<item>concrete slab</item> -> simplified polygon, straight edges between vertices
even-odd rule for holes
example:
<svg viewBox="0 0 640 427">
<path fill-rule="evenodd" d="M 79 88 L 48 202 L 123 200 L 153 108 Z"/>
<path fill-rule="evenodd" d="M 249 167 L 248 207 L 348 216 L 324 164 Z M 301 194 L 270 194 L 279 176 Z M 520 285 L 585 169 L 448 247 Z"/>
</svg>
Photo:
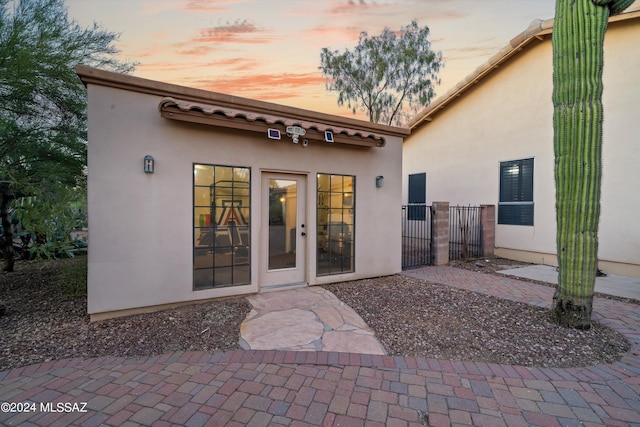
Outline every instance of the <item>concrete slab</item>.
<svg viewBox="0 0 640 427">
<path fill-rule="evenodd" d="M 596 277 L 595 292 L 603 294 L 626 298 L 640 300 L 640 278 L 608 274 L 606 277 Z M 558 283 L 556 267 L 545 265 L 534 265 L 499 271 L 498 273 L 506 275 L 541 281 L 554 284 Z"/>
</svg>

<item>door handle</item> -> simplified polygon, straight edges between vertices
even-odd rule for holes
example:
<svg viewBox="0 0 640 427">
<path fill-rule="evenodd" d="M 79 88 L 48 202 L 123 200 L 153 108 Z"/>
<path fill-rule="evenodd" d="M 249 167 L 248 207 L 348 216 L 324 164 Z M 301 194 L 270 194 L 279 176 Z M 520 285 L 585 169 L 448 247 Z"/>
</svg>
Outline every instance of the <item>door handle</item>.
<svg viewBox="0 0 640 427">
<path fill-rule="evenodd" d="M 301 232 L 301 236 L 306 236 L 306 232 Z"/>
</svg>

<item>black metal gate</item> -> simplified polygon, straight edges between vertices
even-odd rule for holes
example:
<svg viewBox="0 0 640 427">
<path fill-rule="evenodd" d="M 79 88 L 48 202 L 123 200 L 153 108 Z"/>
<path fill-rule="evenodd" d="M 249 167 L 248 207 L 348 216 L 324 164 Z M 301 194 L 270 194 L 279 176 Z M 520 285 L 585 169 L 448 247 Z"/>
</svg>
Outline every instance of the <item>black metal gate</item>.
<svg viewBox="0 0 640 427">
<path fill-rule="evenodd" d="M 432 264 L 432 252 L 431 248 L 432 234 L 432 225 L 431 206 L 424 204 L 411 204 L 402 206 L 402 269 Z"/>
<path fill-rule="evenodd" d="M 450 219 L 449 226 L 450 230 L 449 245 L 449 260 L 476 258 L 482 256 L 481 225 L 480 215 L 481 209 L 479 206 L 450 206 Z"/>
</svg>

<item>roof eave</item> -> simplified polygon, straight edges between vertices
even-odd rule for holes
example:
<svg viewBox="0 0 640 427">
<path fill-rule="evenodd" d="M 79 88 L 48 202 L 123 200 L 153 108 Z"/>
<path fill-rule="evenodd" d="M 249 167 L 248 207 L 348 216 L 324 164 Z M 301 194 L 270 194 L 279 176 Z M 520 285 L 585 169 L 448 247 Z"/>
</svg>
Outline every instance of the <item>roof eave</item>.
<svg viewBox="0 0 640 427">
<path fill-rule="evenodd" d="M 440 112 L 498 68 L 528 47 L 534 44 L 540 43 L 549 38 L 552 34 L 554 19 L 538 20 L 532 22 L 528 28 L 515 37 L 502 49 L 443 95 L 436 99 L 433 103 L 426 107 L 410 120 L 407 125 L 412 131 L 426 123 L 433 121 L 435 115 Z M 609 17 L 609 23 L 628 20 L 640 17 L 640 11 L 633 11 Z"/>
<path fill-rule="evenodd" d="M 368 122 L 361 120 L 287 106 L 215 92 L 198 89 L 111 72 L 81 65 L 76 65 L 76 73 L 85 85 L 93 84 L 164 97 L 172 97 L 199 103 L 211 103 L 233 109 L 239 109 L 253 112 L 259 114 L 267 114 L 283 116 L 299 121 L 320 122 L 330 126 L 359 129 L 369 132 L 404 138 L 410 134 L 410 130 L 405 127 L 397 127 Z"/>
<path fill-rule="evenodd" d="M 162 117 L 173 120 L 257 132 L 267 132 L 276 129 L 283 134 L 287 134 L 289 126 L 298 126 L 305 130 L 304 139 L 365 147 L 384 147 L 386 143 L 385 135 L 359 129 L 330 126 L 320 122 L 298 121 L 285 116 L 269 114 L 257 114 L 244 110 L 227 108 L 222 106 L 175 99 L 171 97 L 164 97 L 157 106 Z M 327 132 L 331 134 L 331 140 L 327 141 Z"/>
<path fill-rule="evenodd" d="M 543 41 L 552 33 L 553 19 L 543 21 L 539 20 L 534 21 L 526 30 L 519 34 L 510 41 L 508 45 L 503 48 L 461 81 L 434 102 L 425 108 L 407 123 L 408 127 L 413 130 L 422 124 L 433 120 L 433 116 L 471 88 L 480 82 L 484 78 L 520 52 L 530 44 Z"/>
</svg>

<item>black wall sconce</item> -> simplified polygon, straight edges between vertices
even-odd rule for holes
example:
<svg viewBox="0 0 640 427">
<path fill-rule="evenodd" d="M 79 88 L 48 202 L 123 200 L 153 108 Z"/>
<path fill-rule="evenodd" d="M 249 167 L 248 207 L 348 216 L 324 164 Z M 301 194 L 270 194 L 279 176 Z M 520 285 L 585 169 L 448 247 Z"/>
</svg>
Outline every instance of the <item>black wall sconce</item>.
<svg viewBox="0 0 640 427">
<path fill-rule="evenodd" d="M 384 177 L 382 176 L 376 176 L 375 182 L 376 188 L 380 188 L 383 187 L 384 181 Z"/>
<path fill-rule="evenodd" d="M 155 163 L 154 158 L 150 155 L 146 155 L 144 158 L 144 172 L 147 173 L 154 173 L 154 167 Z"/>
</svg>

